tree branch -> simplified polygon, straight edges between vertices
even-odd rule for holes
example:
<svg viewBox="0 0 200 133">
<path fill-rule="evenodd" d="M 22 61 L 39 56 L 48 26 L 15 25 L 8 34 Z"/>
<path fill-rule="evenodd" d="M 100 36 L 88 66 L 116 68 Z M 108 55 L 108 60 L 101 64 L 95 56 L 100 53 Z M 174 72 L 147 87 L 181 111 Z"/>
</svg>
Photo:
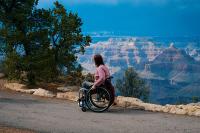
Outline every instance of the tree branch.
<svg viewBox="0 0 200 133">
<path fill-rule="evenodd" d="M 9 12 L 11 12 L 13 7 L 16 5 L 16 0 L 12 0 L 12 2 L 9 8 Z"/>
</svg>

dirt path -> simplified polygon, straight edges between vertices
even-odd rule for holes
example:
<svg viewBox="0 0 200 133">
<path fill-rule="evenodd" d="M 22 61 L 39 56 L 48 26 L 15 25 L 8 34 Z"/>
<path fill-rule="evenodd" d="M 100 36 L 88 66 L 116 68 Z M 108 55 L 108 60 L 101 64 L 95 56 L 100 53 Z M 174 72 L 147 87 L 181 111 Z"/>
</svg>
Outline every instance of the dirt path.
<svg viewBox="0 0 200 133">
<path fill-rule="evenodd" d="M 14 128 L 0 125 L 0 133 L 35 133 L 35 132 L 27 130 Z"/>
<path fill-rule="evenodd" d="M 172 115 L 160 113 L 155 113 L 149 112 L 130 109 L 116 108 L 111 108 L 108 112 L 102 113 L 94 113 L 89 111 L 85 113 L 80 111 L 77 105 L 77 103 L 73 103 L 68 101 L 55 99 L 49 99 L 37 97 L 30 95 L 12 92 L 4 91 L 0 90 L 0 125 L 4 125 L 10 127 L 34 130 L 36 132 L 67 133 L 125 133 L 173 133 L 200 133 L 200 118 L 195 117 Z"/>
</svg>

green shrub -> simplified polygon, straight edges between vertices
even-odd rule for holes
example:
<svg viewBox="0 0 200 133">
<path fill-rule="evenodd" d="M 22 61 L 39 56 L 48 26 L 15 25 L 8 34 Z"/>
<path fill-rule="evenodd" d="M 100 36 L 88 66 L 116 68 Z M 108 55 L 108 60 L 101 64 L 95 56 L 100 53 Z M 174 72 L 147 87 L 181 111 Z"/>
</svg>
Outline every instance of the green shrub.
<svg viewBox="0 0 200 133">
<path fill-rule="evenodd" d="M 16 80 L 21 79 L 22 66 L 20 65 L 22 65 L 21 62 L 20 57 L 17 53 L 13 52 L 9 54 L 8 54 L 3 62 L 2 66 L 2 70 L 5 74 L 7 78 L 8 77 L 9 80 L 13 79 Z"/>
<path fill-rule="evenodd" d="M 116 82 L 116 88 L 119 90 L 120 94 L 120 95 L 128 97 L 132 97 L 139 98 L 145 101 L 148 101 L 149 97 L 150 90 L 149 88 L 142 79 L 140 79 L 138 75 L 134 69 L 132 68 L 128 68 L 125 72 L 122 79 L 118 79 Z"/>
<path fill-rule="evenodd" d="M 192 102 L 195 103 L 199 102 L 200 100 L 200 98 L 197 96 L 193 96 L 192 98 Z"/>
</svg>

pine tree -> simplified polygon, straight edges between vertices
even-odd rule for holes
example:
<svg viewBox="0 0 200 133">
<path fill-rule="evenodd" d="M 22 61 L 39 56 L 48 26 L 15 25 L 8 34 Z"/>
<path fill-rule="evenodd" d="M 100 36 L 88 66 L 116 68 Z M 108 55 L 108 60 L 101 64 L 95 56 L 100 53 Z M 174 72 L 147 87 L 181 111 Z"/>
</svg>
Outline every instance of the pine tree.
<svg viewBox="0 0 200 133">
<path fill-rule="evenodd" d="M 124 73 L 124 75 L 122 79 L 118 79 L 116 82 L 116 88 L 120 91 L 120 95 L 128 97 L 134 97 L 139 98 L 145 101 L 148 101 L 149 97 L 150 90 L 149 89 L 149 88 L 141 78 L 140 80 L 140 78 L 134 69 L 131 67 L 132 68 L 128 68 Z"/>
</svg>

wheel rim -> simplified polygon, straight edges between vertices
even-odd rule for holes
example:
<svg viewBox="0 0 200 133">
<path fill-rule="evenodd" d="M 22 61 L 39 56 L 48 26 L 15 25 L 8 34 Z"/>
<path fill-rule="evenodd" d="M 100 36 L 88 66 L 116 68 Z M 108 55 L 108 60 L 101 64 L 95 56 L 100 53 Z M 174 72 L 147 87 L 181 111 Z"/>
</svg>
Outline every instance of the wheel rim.
<svg viewBox="0 0 200 133">
<path fill-rule="evenodd" d="M 89 90 L 87 97 L 87 102 L 86 102 L 89 109 L 96 112 L 100 112 L 104 111 L 109 108 L 111 100 L 111 98 L 109 92 L 104 88 L 96 88 L 99 89 L 95 91 L 93 90 Z"/>
</svg>

